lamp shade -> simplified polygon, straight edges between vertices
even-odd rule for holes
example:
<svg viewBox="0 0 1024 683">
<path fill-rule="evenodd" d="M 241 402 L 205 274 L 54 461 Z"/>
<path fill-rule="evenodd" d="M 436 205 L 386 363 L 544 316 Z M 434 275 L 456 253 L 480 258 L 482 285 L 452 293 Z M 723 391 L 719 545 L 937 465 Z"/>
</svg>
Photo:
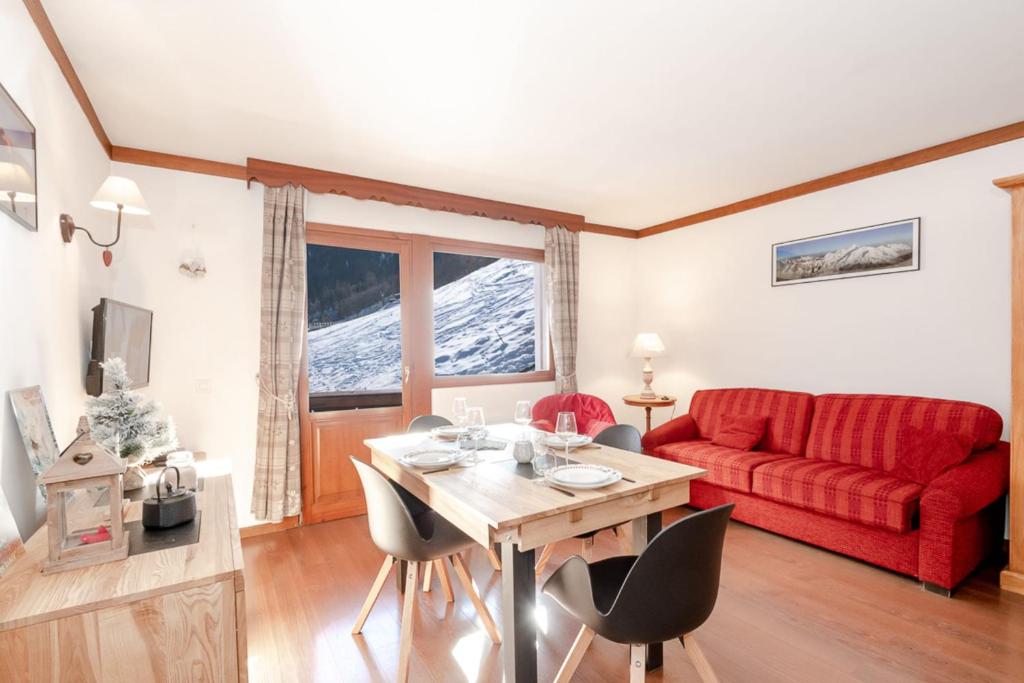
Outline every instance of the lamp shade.
<svg viewBox="0 0 1024 683">
<path fill-rule="evenodd" d="M 116 176 L 110 176 L 104 182 L 94 196 L 90 203 L 93 207 L 117 212 L 120 204 L 124 214 L 143 215 L 149 215 L 149 210 L 136 183 L 132 180 Z"/>
<path fill-rule="evenodd" d="M 665 346 L 657 333 L 640 333 L 635 336 L 633 347 L 630 355 L 634 357 L 647 358 L 661 356 L 665 354 Z"/>
<path fill-rule="evenodd" d="M 8 194 L 14 192 L 16 201 L 34 201 L 35 189 L 33 179 L 27 168 L 16 160 L 0 160 L 0 193 Z"/>
</svg>

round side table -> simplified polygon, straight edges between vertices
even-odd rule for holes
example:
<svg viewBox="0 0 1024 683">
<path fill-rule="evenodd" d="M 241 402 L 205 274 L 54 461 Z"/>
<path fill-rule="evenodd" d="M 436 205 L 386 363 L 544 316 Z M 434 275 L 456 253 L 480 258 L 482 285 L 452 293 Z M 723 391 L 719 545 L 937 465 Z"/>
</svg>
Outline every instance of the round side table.
<svg viewBox="0 0 1024 683">
<path fill-rule="evenodd" d="M 674 406 L 678 397 L 662 394 L 658 394 L 653 397 L 645 397 L 639 394 L 635 394 L 622 397 L 625 404 L 631 406 L 644 407 L 646 414 L 646 432 L 651 431 L 651 413 L 653 408 Z"/>
</svg>

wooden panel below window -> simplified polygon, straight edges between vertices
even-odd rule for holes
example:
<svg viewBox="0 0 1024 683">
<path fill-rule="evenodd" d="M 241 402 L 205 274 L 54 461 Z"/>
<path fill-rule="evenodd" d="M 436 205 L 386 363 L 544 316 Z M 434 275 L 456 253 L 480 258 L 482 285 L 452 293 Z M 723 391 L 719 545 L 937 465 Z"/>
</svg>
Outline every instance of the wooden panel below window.
<svg viewBox="0 0 1024 683">
<path fill-rule="evenodd" d="M 365 513 L 365 503 L 357 474 L 349 459 L 350 454 L 370 463 L 369 449 L 363 445 L 363 440 L 403 432 L 405 424 L 403 407 L 394 407 L 317 413 L 309 413 L 310 434 L 311 486 L 305 494 L 310 497 L 306 504 L 306 523 L 313 523 Z"/>
</svg>

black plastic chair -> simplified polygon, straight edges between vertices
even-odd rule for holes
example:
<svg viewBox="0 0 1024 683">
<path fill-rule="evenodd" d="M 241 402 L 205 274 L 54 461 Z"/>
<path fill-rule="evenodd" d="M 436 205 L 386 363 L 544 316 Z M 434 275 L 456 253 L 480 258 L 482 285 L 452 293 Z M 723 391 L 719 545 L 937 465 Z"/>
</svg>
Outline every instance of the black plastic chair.
<svg viewBox="0 0 1024 683">
<path fill-rule="evenodd" d="M 569 681 L 595 635 L 631 646 L 631 683 L 644 680 L 644 669 L 641 665 L 644 646 L 679 638 L 704 683 L 718 681 L 692 635 L 710 616 L 717 600 L 725 530 L 734 505 L 728 504 L 689 515 L 661 531 L 639 556 L 615 557 L 589 565 L 577 555 L 569 559 L 546 582 L 542 590 L 584 624 L 556 679 L 556 683 Z"/>
<path fill-rule="evenodd" d="M 451 426 L 453 423 L 444 417 L 436 415 L 421 415 L 412 419 L 407 428 L 407 433 L 424 432 L 428 432 L 435 428 L 440 427 Z"/>
<path fill-rule="evenodd" d="M 638 453 L 642 453 L 641 436 L 639 430 L 631 425 L 625 424 L 616 424 L 601 431 L 594 439 L 593 443 Z M 623 550 L 628 554 L 632 549 L 624 546 L 629 540 L 627 535 L 619 530 L 619 526 L 612 526 L 586 533 L 574 537 L 583 541 L 582 555 L 585 560 L 590 561 L 595 537 L 600 531 L 612 530 L 624 545 Z M 535 566 L 535 574 L 539 578 L 549 562 L 554 549 L 554 544 L 547 544 L 542 549 Z"/>
<path fill-rule="evenodd" d="M 396 560 L 408 562 L 402 613 L 398 674 L 398 681 L 408 681 L 413 626 L 415 614 L 418 572 L 420 565 L 435 565 L 444 585 L 447 574 L 445 560 L 449 560 L 478 613 L 490 637 L 495 644 L 500 644 L 501 639 L 494 621 L 475 589 L 459 552 L 476 545 L 474 541 L 429 507 L 423 506 L 414 514 L 405 500 L 413 495 L 392 482 L 373 467 L 350 456 L 360 478 L 366 499 L 368 521 L 371 538 L 386 557 L 357 618 L 351 634 L 359 634 Z M 445 596 L 451 603 L 454 599 L 449 583 Z"/>
</svg>

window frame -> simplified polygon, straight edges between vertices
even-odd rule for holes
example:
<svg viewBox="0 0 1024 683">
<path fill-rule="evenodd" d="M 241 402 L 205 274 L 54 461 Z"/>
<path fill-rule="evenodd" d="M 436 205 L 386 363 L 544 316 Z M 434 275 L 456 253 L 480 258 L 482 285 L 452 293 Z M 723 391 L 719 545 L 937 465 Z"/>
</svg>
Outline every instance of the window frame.
<svg viewBox="0 0 1024 683">
<path fill-rule="evenodd" d="M 546 294 L 542 306 L 542 320 L 538 321 L 547 340 L 547 369 L 524 373 L 464 375 L 437 375 L 434 359 L 433 298 L 433 259 L 436 252 L 496 258 L 507 258 L 534 262 L 544 265 L 544 250 L 531 248 L 502 245 L 440 237 L 427 237 L 427 244 L 429 248 L 431 305 L 430 316 L 430 365 L 431 387 L 436 388 L 469 387 L 476 386 L 555 381 L 553 349 L 549 327 Z"/>
<path fill-rule="evenodd" d="M 402 349 L 414 374 L 422 374 L 422 379 L 429 389 L 434 389 L 542 382 L 553 382 L 555 378 L 554 356 L 549 324 L 548 297 L 544 294 L 540 324 L 547 339 L 547 369 L 524 373 L 437 376 L 434 361 L 433 294 L 434 288 L 433 260 L 435 252 L 524 260 L 544 264 L 544 250 L 540 249 L 396 231 L 368 229 L 322 223 L 307 222 L 307 234 L 313 237 L 309 242 L 329 246 L 343 246 L 337 243 L 331 244 L 331 235 L 345 235 L 347 247 L 353 244 L 352 237 L 387 238 L 408 241 L 411 245 L 408 302 L 403 299 L 403 321 L 407 320 L 411 330 L 410 349 Z"/>
</svg>

